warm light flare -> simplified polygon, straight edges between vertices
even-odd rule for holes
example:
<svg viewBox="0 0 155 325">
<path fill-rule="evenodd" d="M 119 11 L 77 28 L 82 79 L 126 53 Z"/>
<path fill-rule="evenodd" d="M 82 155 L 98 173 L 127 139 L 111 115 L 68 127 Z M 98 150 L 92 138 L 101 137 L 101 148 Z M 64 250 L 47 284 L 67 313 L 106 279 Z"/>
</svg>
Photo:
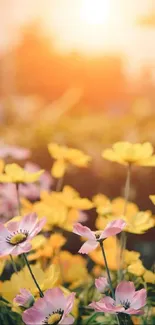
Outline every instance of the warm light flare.
<svg viewBox="0 0 155 325">
<path fill-rule="evenodd" d="M 110 12 L 110 8 L 109 1 L 107 0 L 83 0 L 83 2 L 81 8 L 81 17 L 84 22 L 91 25 L 96 25 L 101 24 L 108 20 L 109 18 Z"/>
</svg>

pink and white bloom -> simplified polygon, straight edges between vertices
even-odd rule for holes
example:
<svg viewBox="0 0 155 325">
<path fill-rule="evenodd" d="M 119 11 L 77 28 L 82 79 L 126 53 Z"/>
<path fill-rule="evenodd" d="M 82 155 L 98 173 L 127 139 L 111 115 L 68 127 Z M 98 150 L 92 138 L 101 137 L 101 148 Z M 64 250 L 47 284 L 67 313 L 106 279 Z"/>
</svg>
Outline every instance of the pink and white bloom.
<svg viewBox="0 0 155 325">
<path fill-rule="evenodd" d="M 119 312 L 133 315 L 136 314 L 142 314 L 143 312 L 142 308 L 146 305 L 146 302 L 147 294 L 145 289 L 140 289 L 142 290 L 135 291 L 134 282 L 123 281 L 118 284 L 118 285 L 115 292 L 115 300 L 110 297 L 107 296 L 101 299 L 100 301 L 96 302 L 92 302 L 89 306 L 99 312 L 112 313 L 110 314 L 121 313 Z"/>
<path fill-rule="evenodd" d="M 72 311 L 74 301 L 75 293 L 70 294 L 68 297 L 65 297 L 61 289 L 57 288 L 53 288 L 46 291 L 43 298 L 39 298 L 32 307 L 23 312 L 22 318 L 25 324 L 28 325 L 53 325 L 57 324 L 68 325 L 73 324 L 74 320 L 74 317 L 68 314 Z"/>
<path fill-rule="evenodd" d="M 95 279 L 95 285 L 96 287 L 100 293 L 104 293 L 104 292 L 107 288 L 108 286 L 109 288 L 109 285 L 106 277 L 100 277 L 97 279 Z"/>
<path fill-rule="evenodd" d="M 10 157 L 18 160 L 27 159 L 30 155 L 30 150 L 28 149 L 15 146 L 5 145 L 4 145 L 0 147 L 0 157 L 4 159 Z"/>
<path fill-rule="evenodd" d="M 90 228 L 86 227 L 79 223 L 76 223 L 73 227 L 73 232 L 76 234 L 87 238 L 88 240 L 84 243 L 78 253 L 87 254 L 96 248 L 99 244 L 99 242 L 100 242 L 107 238 L 111 236 L 113 236 L 121 232 L 126 225 L 125 221 L 121 219 L 119 219 L 108 223 L 108 224 L 103 231 L 91 231 Z"/>
<path fill-rule="evenodd" d="M 46 218 L 42 218 L 39 222 L 37 216 L 34 212 L 30 214 L 26 215 L 18 222 L 10 222 L 5 225 L 1 224 L 0 225 L 0 256 L 6 256 L 10 254 L 15 255 L 19 255 L 23 253 L 25 253 L 31 250 L 32 246 L 31 247 L 30 241 L 34 237 L 40 232 L 44 225 L 46 221 Z"/>
<path fill-rule="evenodd" d="M 16 305 L 21 306 L 26 308 L 30 308 L 34 303 L 34 301 L 35 301 L 33 296 L 29 290 L 22 288 L 24 289 L 20 289 L 20 294 L 17 295 L 13 300 L 13 301 Z"/>
</svg>

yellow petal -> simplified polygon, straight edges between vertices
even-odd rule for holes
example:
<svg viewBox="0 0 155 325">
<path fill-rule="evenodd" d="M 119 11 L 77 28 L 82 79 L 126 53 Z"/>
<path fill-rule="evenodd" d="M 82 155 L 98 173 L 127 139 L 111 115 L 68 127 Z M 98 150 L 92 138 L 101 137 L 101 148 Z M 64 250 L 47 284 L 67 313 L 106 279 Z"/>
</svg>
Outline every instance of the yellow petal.
<svg viewBox="0 0 155 325">
<path fill-rule="evenodd" d="M 103 151 L 102 156 L 104 159 L 109 160 L 115 162 L 117 162 L 124 165 L 124 164 L 126 165 L 127 163 L 120 158 L 112 149 L 107 149 Z"/>
<path fill-rule="evenodd" d="M 155 195 L 150 195 L 149 197 L 154 205 L 155 205 Z"/>
<path fill-rule="evenodd" d="M 52 176 L 56 178 L 60 178 L 64 176 L 67 166 L 67 165 L 63 159 L 62 160 L 58 160 L 55 162 L 54 163 L 52 168 L 51 171 Z"/>
</svg>

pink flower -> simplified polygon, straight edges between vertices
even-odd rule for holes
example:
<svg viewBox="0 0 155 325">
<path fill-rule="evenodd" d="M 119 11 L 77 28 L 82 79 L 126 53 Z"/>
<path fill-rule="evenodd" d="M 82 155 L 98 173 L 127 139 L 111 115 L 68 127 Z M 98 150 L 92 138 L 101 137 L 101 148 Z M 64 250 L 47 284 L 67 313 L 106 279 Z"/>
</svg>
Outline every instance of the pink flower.
<svg viewBox="0 0 155 325">
<path fill-rule="evenodd" d="M 16 305 L 21 306 L 26 308 L 30 308 L 33 304 L 34 302 L 34 298 L 30 291 L 26 289 L 20 289 L 20 294 L 15 297 L 13 301 Z"/>
<path fill-rule="evenodd" d="M 102 231 L 91 231 L 90 228 L 87 227 L 80 224 L 81 223 L 76 223 L 73 228 L 73 232 L 78 235 L 88 238 L 88 240 L 84 243 L 78 253 L 87 254 L 96 248 L 99 244 L 99 242 L 111 236 L 113 236 L 121 232 L 126 225 L 125 221 L 121 219 L 119 219 L 108 223 L 108 224 L 104 230 Z"/>
<path fill-rule="evenodd" d="M 103 293 L 105 290 L 109 285 L 106 277 L 100 277 L 97 279 L 95 279 L 95 285 L 96 287 L 100 293 Z"/>
<path fill-rule="evenodd" d="M 10 157 L 18 160 L 27 159 L 30 155 L 30 150 L 29 150 L 25 148 L 18 147 L 6 145 L 1 147 L 0 148 L 0 156 L 1 158 L 5 158 Z"/>
<path fill-rule="evenodd" d="M 135 291 L 134 282 L 122 281 L 117 287 L 115 293 L 115 300 L 110 297 L 107 296 L 101 299 L 100 301 L 96 302 L 92 302 L 89 306 L 96 310 L 96 311 L 110 313 L 114 314 L 119 312 L 124 313 L 131 314 L 141 314 L 144 312 L 140 309 L 145 306 L 146 302 L 146 290 L 144 289 L 140 289 L 142 290 Z"/>
<path fill-rule="evenodd" d="M 73 324 L 74 320 L 73 316 L 69 315 L 73 307 L 75 293 L 70 294 L 66 299 L 61 289 L 57 288 L 47 290 L 44 294 L 44 297 L 37 300 L 33 306 L 29 309 L 28 309 L 23 313 L 22 318 L 25 324 L 28 325 L 45 325 L 50 324 L 48 325 L 63 324 L 68 325 Z"/>
<path fill-rule="evenodd" d="M 43 217 L 39 222 L 37 216 L 34 212 L 30 214 L 26 215 L 18 222 L 10 222 L 6 225 L 0 224 L 0 256 L 6 256 L 10 254 L 15 255 L 19 255 L 23 253 L 25 253 L 31 250 L 31 247 L 30 240 L 34 237 L 40 232 L 44 225 L 46 221 L 45 217 L 44 219 Z"/>
</svg>

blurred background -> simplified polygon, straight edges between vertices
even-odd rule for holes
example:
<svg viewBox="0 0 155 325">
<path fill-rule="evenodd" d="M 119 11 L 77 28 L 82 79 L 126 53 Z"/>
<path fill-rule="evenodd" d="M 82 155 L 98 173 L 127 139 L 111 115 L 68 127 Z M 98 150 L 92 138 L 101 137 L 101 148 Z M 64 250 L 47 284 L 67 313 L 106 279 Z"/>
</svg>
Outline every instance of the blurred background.
<svg viewBox="0 0 155 325">
<path fill-rule="evenodd" d="M 91 198 L 94 194 L 101 192 L 112 198 L 123 195 L 126 171 L 123 167 L 103 160 L 100 152 L 118 140 L 124 141 L 139 142 L 150 141 L 155 147 L 155 0 L 25 0 L 0 0 L 0 19 L 1 23 L 0 36 L 0 143 L 5 144 L 12 144 L 26 147 L 32 149 L 32 160 L 44 168 L 51 169 L 51 159 L 47 151 L 47 144 L 52 141 L 81 149 L 93 157 L 93 163 L 89 170 L 80 171 L 76 170 L 66 176 L 65 183 L 72 185 L 84 196 Z M 155 193 L 155 168 L 140 168 L 133 169 L 131 194 L 130 199 L 138 204 L 142 210 L 150 209 L 155 212 L 153 205 L 148 196 Z M 147 256 L 150 246 L 154 245 L 154 231 L 150 230 L 147 234 L 139 236 L 131 235 L 131 242 Z M 154 249 L 151 256 L 154 260 Z"/>
</svg>

